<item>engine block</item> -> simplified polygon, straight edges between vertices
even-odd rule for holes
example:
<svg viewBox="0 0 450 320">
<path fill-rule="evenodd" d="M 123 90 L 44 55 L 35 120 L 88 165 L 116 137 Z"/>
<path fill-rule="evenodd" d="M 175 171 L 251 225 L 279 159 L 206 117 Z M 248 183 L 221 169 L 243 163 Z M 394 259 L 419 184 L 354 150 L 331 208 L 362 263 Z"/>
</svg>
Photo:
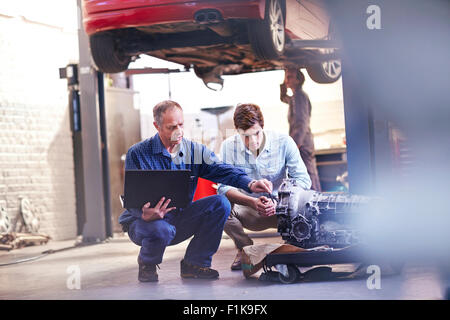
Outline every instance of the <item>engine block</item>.
<svg viewBox="0 0 450 320">
<path fill-rule="evenodd" d="M 323 193 L 310 190 L 304 190 L 296 184 L 295 179 L 285 179 L 278 192 L 278 201 L 276 212 L 278 223 L 278 231 L 284 240 L 288 243 L 304 248 L 309 248 L 324 245 L 337 248 L 360 243 L 362 241 L 361 236 L 356 227 L 358 219 L 367 207 L 372 198 L 364 196 L 345 194 Z"/>
</svg>

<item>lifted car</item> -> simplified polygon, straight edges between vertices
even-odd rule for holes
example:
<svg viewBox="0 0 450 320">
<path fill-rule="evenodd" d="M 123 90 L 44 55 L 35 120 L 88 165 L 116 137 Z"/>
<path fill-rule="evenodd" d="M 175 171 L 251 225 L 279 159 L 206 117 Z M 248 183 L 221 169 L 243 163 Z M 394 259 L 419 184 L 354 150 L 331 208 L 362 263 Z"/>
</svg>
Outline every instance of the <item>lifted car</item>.
<svg viewBox="0 0 450 320">
<path fill-rule="evenodd" d="M 333 42 L 333 33 L 326 7 L 322 0 L 203 0 L 192 1 L 171 0 L 83 0 L 83 23 L 90 40 L 91 53 L 98 70 L 107 73 L 115 73 L 127 70 L 130 63 L 142 54 L 148 55 L 183 65 L 188 69 L 193 67 L 195 72 L 206 83 L 224 83 L 220 76 L 270 70 L 283 69 L 287 66 L 306 68 L 311 78 L 318 83 L 331 83 L 339 79 L 341 72 L 340 62 L 336 54 L 336 46 Z"/>
</svg>

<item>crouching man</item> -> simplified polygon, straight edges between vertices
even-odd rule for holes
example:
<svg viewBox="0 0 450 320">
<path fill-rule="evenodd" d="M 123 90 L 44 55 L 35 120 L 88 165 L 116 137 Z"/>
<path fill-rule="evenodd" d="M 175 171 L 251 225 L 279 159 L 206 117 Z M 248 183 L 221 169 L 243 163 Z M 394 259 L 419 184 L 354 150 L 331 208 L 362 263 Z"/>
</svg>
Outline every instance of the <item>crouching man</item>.
<svg viewBox="0 0 450 320">
<path fill-rule="evenodd" d="M 311 187 L 311 181 L 304 163 L 300 156 L 299 150 L 293 139 L 289 135 L 264 130 L 264 119 L 259 106 L 252 104 L 241 104 L 236 107 L 234 115 L 234 126 L 239 133 L 226 139 L 221 145 L 221 157 L 224 162 L 242 168 L 252 179 L 266 179 L 274 185 L 271 193 L 249 193 L 246 188 L 234 188 L 223 184 L 219 186 L 218 193 L 226 196 L 233 205 L 231 213 L 226 222 L 224 230 L 234 242 L 238 250 L 236 257 L 231 266 L 231 270 L 241 270 L 241 263 L 242 247 L 254 244 L 251 238 L 245 233 L 244 228 L 254 231 L 260 231 L 270 228 L 277 228 L 277 218 L 275 214 L 276 204 L 273 200 L 277 195 L 278 189 L 286 177 L 292 178 L 297 181 L 298 186 L 306 190 Z"/>
<path fill-rule="evenodd" d="M 212 196 L 192 202 L 198 178 L 201 177 L 219 183 L 224 183 L 245 190 L 250 193 L 257 192 L 272 192 L 272 184 L 266 180 L 253 180 L 241 170 L 230 165 L 220 162 L 214 154 L 203 145 L 188 140 L 183 138 L 183 126 L 184 120 L 181 106 L 173 101 L 163 101 L 153 108 L 154 124 L 157 130 L 156 135 L 133 146 L 128 150 L 126 158 L 125 169 L 144 170 L 191 170 L 191 176 L 195 176 L 190 193 L 191 204 L 183 209 L 170 207 L 170 199 L 163 198 L 157 203 L 147 203 L 141 208 L 125 210 L 119 218 L 119 222 L 128 234 L 132 242 L 141 247 L 138 259 L 139 270 L 138 280 L 142 282 L 158 281 L 157 265 L 161 263 L 166 246 L 177 244 L 193 236 L 181 261 L 181 277 L 186 278 L 215 279 L 220 275 L 216 270 L 210 268 L 212 259 L 219 246 L 225 222 L 229 215 L 231 206 L 227 198 L 222 195 Z"/>
</svg>

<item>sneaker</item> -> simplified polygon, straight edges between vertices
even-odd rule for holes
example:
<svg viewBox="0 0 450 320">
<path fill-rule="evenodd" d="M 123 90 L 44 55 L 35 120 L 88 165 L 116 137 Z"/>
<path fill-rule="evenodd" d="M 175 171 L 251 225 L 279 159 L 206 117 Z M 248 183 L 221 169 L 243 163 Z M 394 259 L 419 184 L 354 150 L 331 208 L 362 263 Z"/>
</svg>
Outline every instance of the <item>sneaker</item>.
<svg viewBox="0 0 450 320">
<path fill-rule="evenodd" d="M 159 269 L 159 266 L 154 264 L 145 264 L 138 258 L 139 271 L 138 276 L 138 280 L 141 282 L 157 282 L 158 280 L 158 275 L 156 269 L 157 266 Z"/>
<path fill-rule="evenodd" d="M 234 260 L 231 266 L 231 270 L 242 270 L 241 262 L 242 256 L 242 250 L 238 250 L 238 251 Z"/>
<path fill-rule="evenodd" d="M 181 277 L 184 278 L 206 279 L 216 279 L 219 277 L 219 273 L 215 270 L 208 267 L 201 267 L 185 262 L 183 258 L 180 264 L 181 264 Z"/>
</svg>

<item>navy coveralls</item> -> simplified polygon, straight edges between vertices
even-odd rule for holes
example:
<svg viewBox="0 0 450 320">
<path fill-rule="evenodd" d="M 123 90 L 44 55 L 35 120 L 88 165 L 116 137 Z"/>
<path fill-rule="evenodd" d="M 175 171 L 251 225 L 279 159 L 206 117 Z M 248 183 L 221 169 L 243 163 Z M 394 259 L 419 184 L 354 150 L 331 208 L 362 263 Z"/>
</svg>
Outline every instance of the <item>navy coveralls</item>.
<svg viewBox="0 0 450 320">
<path fill-rule="evenodd" d="M 218 250 L 224 226 L 231 209 L 228 199 L 223 195 L 215 195 L 192 202 L 199 176 L 217 183 L 221 183 L 243 189 L 250 192 L 248 185 L 251 180 L 243 171 L 230 165 L 220 162 L 216 155 L 203 145 L 183 139 L 177 156 L 173 159 L 162 143 L 160 137 L 156 135 L 133 146 L 128 150 L 126 158 L 125 169 L 158 170 L 190 170 L 192 176 L 189 194 L 191 201 L 190 205 L 183 209 L 178 208 L 167 213 L 163 219 L 146 222 L 141 217 L 142 212 L 140 208 L 125 210 L 119 218 L 119 222 L 124 227 L 133 243 L 141 246 L 139 257 L 144 264 L 157 264 L 161 263 L 166 246 L 178 244 L 194 235 L 187 248 L 184 258 L 186 262 L 203 267 L 210 267 L 213 254 Z M 152 207 L 157 204 L 151 204 Z"/>
</svg>

